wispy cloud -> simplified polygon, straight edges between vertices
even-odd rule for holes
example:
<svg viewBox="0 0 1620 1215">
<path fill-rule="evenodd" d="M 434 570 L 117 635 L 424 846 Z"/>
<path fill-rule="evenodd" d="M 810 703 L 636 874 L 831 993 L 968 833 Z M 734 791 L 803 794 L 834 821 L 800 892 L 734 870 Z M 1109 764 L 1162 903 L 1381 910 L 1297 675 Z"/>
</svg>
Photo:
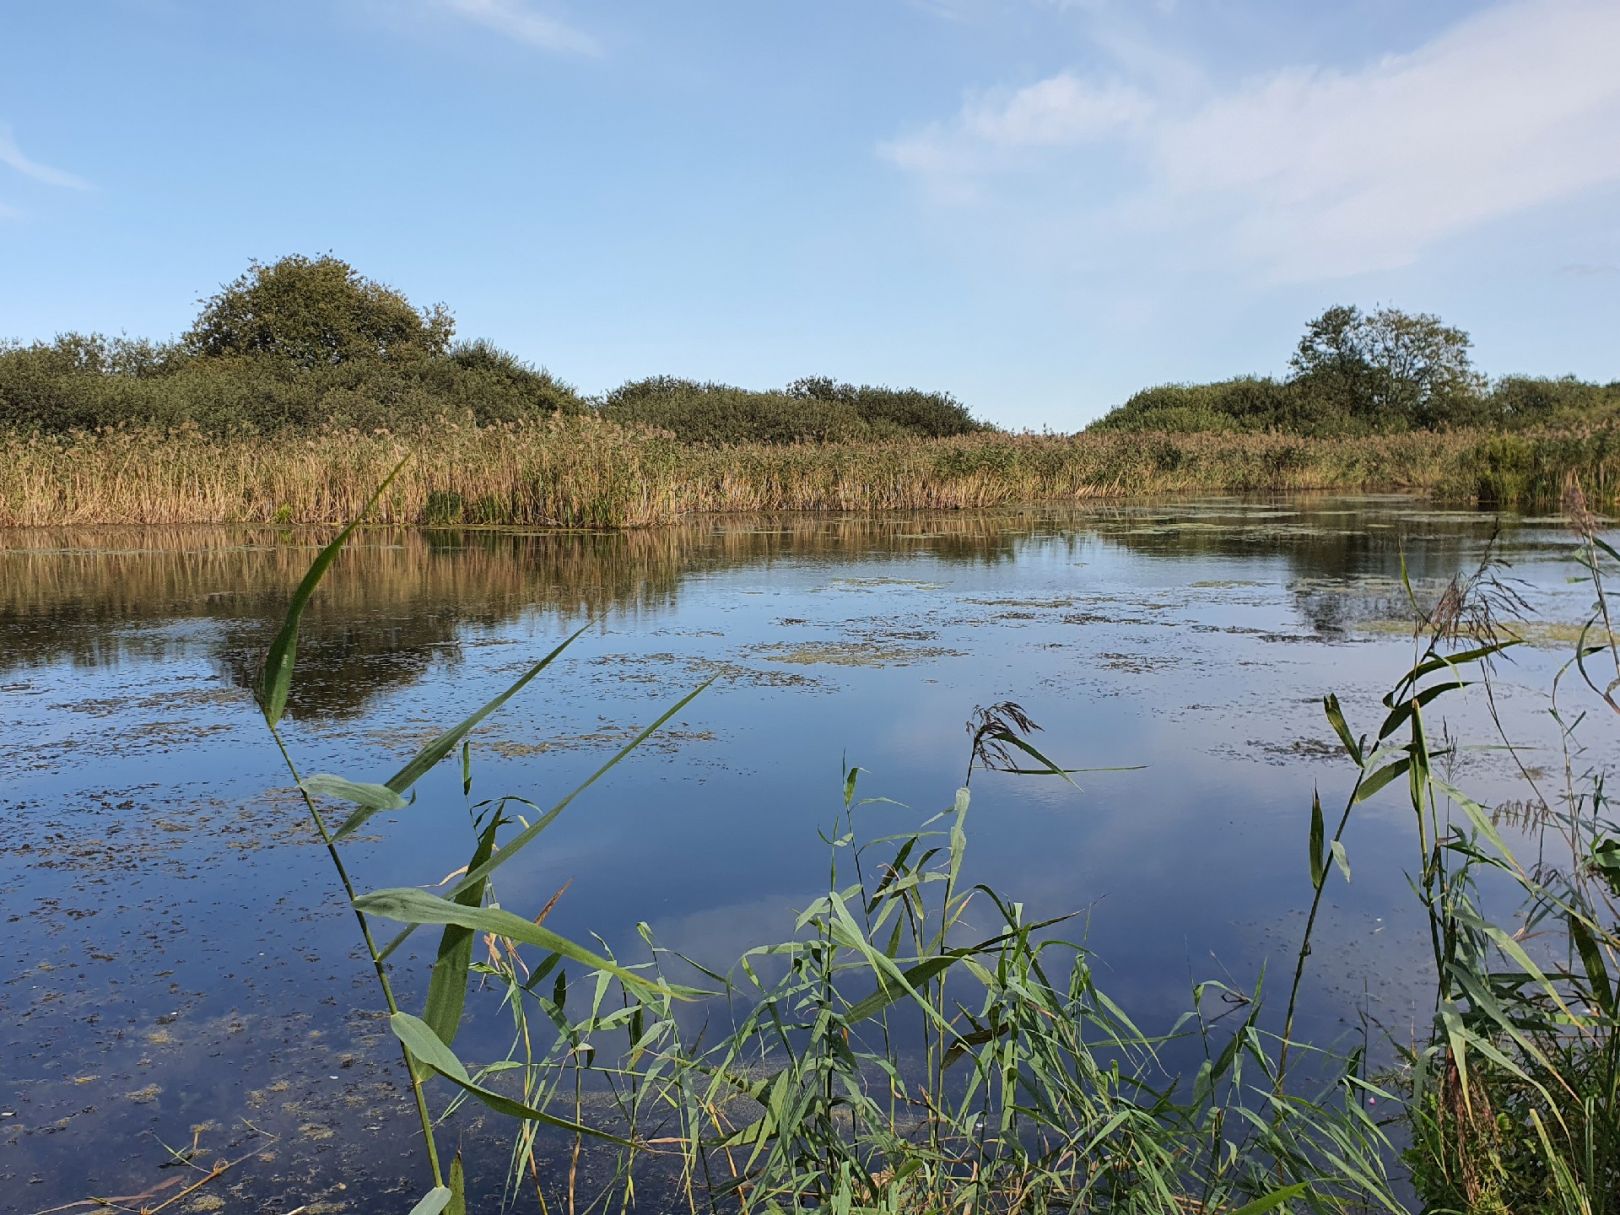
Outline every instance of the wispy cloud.
<svg viewBox="0 0 1620 1215">
<path fill-rule="evenodd" d="M 592 56 L 601 54 L 601 46 L 593 36 L 557 17 L 552 16 L 524 0 L 435 0 L 437 7 L 509 38 L 547 51 Z"/>
<path fill-rule="evenodd" d="M 35 161 L 26 156 L 19 147 L 9 125 L 0 123 L 0 164 L 28 178 L 48 185 L 81 190 L 92 188 L 89 182 L 74 174 Z"/>
<path fill-rule="evenodd" d="M 1046 176 L 1049 196 L 1084 178 L 1089 201 L 1068 217 L 1077 236 L 1108 242 L 1127 229 L 1180 233 L 1275 278 L 1318 278 L 1403 266 L 1436 242 L 1471 228 L 1620 179 L 1620 73 L 1613 70 L 1612 51 L 1620 42 L 1620 7 L 1611 0 L 1514 0 L 1476 14 L 1416 49 L 1348 70 L 1305 65 L 1283 68 L 1225 88 L 1172 89 L 1144 74 L 1098 78 L 1070 70 L 1015 90 L 970 95 L 957 115 L 881 145 L 880 155 L 925 179 L 948 198 L 995 196 L 998 177 L 1015 168 L 1021 177 L 998 201 L 1014 208 L 1032 173 Z M 1096 204 L 1096 164 L 1124 162 L 1103 207 Z"/>
<path fill-rule="evenodd" d="M 1578 262 L 1561 265 L 1558 272 L 1563 275 L 1581 278 L 1606 278 L 1620 275 L 1620 264 L 1605 262 Z"/>
<path fill-rule="evenodd" d="M 1008 165 L 1027 149 L 1061 149 L 1128 132 L 1151 117 L 1154 104 L 1137 88 L 1117 82 L 1092 83 L 1066 72 L 1020 89 L 992 91 L 969 96 L 957 118 L 883 145 L 882 152 L 899 166 L 930 173 L 951 174 L 980 173 Z"/>
</svg>

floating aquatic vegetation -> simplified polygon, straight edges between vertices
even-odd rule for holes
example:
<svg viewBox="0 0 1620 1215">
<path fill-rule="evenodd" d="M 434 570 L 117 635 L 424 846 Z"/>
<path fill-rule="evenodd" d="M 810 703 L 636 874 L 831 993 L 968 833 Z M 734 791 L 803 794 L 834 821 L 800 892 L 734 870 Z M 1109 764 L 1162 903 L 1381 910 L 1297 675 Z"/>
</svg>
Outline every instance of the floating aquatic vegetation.
<svg viewBox="0 0 1620 1215">
<path fill-rule="evenodd" d="M 846 667 L 880 667 L 904 665 L 950 657 L 961 657 L 965 652 L 941 646 L 909 646 L 875 643 L 825 641 L 798 644 L 774 643 L 758 646 L 751 652 L 770 661 L 795 665 L 828 665 Z"/>
</svg>

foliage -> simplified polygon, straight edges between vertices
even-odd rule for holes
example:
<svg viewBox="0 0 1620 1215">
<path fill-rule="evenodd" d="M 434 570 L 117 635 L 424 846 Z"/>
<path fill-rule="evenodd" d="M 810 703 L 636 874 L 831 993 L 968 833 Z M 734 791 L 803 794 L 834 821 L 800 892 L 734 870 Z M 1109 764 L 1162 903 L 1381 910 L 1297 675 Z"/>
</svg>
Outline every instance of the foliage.
<svg viewBox="0 0 1620 1215">
<path fill-rule="evenodd" d="M 826 377 L 806 377 L 795 381 L 787 387 L 787 394 L 799 400 L 841 403 L 848 406 L 862 420 L 878 431 L 890 427 L 902 432 L 928 437 L 943 437 L 975 433 L 990 428 L 972 418 L 967 408 L 949 393 L 840 383 Z"/>
<path fill-rule="evenodd" d="M 126 426 L 193 427 L 218 436 L 243 431 L 272 434 L 328 427 L 415 432 L 464 418 L 479 423 L 520 422 L 585 411 L 575 389 L 484 341 L 451 345 L 453 321 L 442 305 L 419 311 L 397 292 L 364 278 L 338 259 L 291 256 L 267 265 L 257 264 L 206 303 L 194 327 L 176 344 L 69 333 L 48 342 L 0 345 L 0 429 L 53 434 Z"/>
<path fill-rule="evenodd" d="M 442 303 L 419 311 L 397 290 L 364 277 L 346 262 L 329 255 L 314 258 L 293 254 L 268 264 L 253 261 L 248 270 L 206 301 L 194 325 L 180 340 L 184 352 L 200 357 L 265 356 L 302 369 L 365 361 L 407 361 L 444 357 L 454 330 L 453 318 Z"/>
<path fill-rule="evenodd" d="M 800 378 L 781 389 L 757 390 L 666 375 L 631 380 L 590 402 L 562 381 L 483 340 L 454 343 L 454 319 L 443 304 L 422 308 L 336 257 L 294 255 L 250 268 L 206 301 L 191 328 L 175 343 L 71 332 L 28 344 L 0 342 L 0 432 L 56 434 L 120 427 L 194 428 L 215 435 L 352 429 L 422 435 L 448 424 L 522 424 L 593 411 L 609 422 L 699 446 L 869 444 L 887 440 L 963 438 L 993 432 L 949 392 L 845 383 L 826 376 Z M 1205 384 L 1167 384 L 1140 390 L 1089 429 L 1174 435 L 1265 433 L 1329 438 L 1476 428 L 1580 430 L 1620 419 L 1620 381 L 1606 385 L 1514 375 L 1489 384 L 1471 366 L 1468 335 L 1430 315 L 1336 305 L 1311 320 L 1293 355 L 1288 380 L 1251 375 Z M 948 456 L 942 464 L 1007 469 L 1017 461 L 989 445 L 970 456 Z M 1183 455 L 1165 448 L 1172 465 L 1155 467 L 1160 474 L 1183 466 Z"/>
<path fill-rule="evenodd" d="M 459 346 L 445 358 L 348 362 L 307 368 L 265 356 L 188 357 L 174 347 L 155 347 L 92 335 L 63 335 L 51 342 L 0 349 L 0 429 L 58 434 L 114 427 L 196 428 L 212 434 L 309 432 L 322 428 L 415 432 L 465 418 L 486 423 L 526 420 L 584 410 L 574 389 L 503 354 L 504 366 L 493 366 L 476 356 L 464 364 Z M 100 361 L 86 353 L 106 352 Z M 130 359 L 131 348 L 145 361 Z"/>
<path fill-rule="evenodd" d="M 1309 323 L 1290 361 L 1293 388 L 1321 414 L 1342 416 L 1373 429 L 1427 429 L 1469 421 L 1485 385 L 1470 363 L 1468 334 L 1428 314 L 1410 314 L 1386 306 L 1366 314 L 1353 306 L 1331 307 Z"/>
<path fill-rule="evenodd" d="M 647 428 L 667 433 L 678 440 L 698 444 L 824 442 L 852 441 L 868 436 L 868 428 L 857 414 L 844 403 L 798 399 L 784 392 L 759 392 L 716 383 L 703 383 L 671 376 L 656 376 L 625 383 L 604 396 L 599 407 L 601 417 L 625 426 Z"/>
<path fill-rule="evenodd" d="M 1273 432 L 1317 436 L 1347 436 L 1484 427 L 1515 429 L 1540 426 L 1583 427 L 1612 421 L 1620 411 L 1620 381 L 1605 386 L 1576 380 L 1507 376 L 1491 384 L 1471 366 L 1469 335 L 1429 314 L 1410 314 L 1386 306 L 1366 314 L 1351 305 L 1331 307 L 1309 322 L 1291 358 L 1289 378 L 1245 377 L 1205 384 L 1169 384 L 1142 390 L 1093 424 L 1092 430 L 1187 432 Z"/>
<path fill-rule="evenodd" d="M 1513 375 L 1500 378 L 1492 384 L 1484 403 L 1484 420 L 1503 427 L 1546 426 L 1574 426 L 1613 422 L 1620 414 L 1620 380 L 1602 385 L 1582 381 L 1570 376 L 1556 378 Z"/>
<path fill-rule="evenodd" d="M 336 428 L 421 434 L 447 423 L 525 423 L 587 412 L 588 405 L 571 386 L 483 340 L 453 343 L 454 319 L 442 303 L 419 310 L 401 292 L 363 276 L 337 257 L 290 255 L 270 263 L 257 263 L 204 302 L 192 327 L 173 344 L 68 332 L 46 342 L 0 344 L 0 430 L 53 434 L 132 426 L 191 428 L 220 435 L 243 431 L 274 434 Z M 610 420 L 701 444 L 835 442 L 906 436 L 940 437 L 985 430 L 949 393 L 846 384 L 825 377 L 801 379 L 783 390 L 762 392 L 662 376 L 627 383 L 593 404 Z"/>
<path fill-rule="evenodd" d="M 1426 1037 L 1402 1049 L 1401 1118 L 1409 1142 L 1403 1156 L 1425 1211 L 1488 1215 L 1598 1215 L 1620 1208 L 1620 1014 L 1614 978 L 1620 955 L 1620 829 L 1606 796 L 1606 778 L 1577 736 L 1591 709 L 1620 715 L 1620 662 L 1604 583 L 1620 569 L 1620 556 L 1600 535 L 1577 487 L 1566 504 L 1580 541 L 1577 558 L 1595 601 L 1573 656 L 1554 682 L 1550 711 L 1563 761 L 1557 768 L 1530 763 L 1530 747 L 1508 735 L 1496 711 L 1494 662 L 1518 640 L 1500 621 L 1525 607 L 1497 562 L 1489 558 L 1469 577 L 1455 579 L 1434 605 L 1421 609 L 1407 584 L 1416 622 L 1413 666 L 1386 697 L 1376 740 L 1354 734 L 1333 697 L 1327 714 L 1358 774 L 1329 850 L 1319 804 L 1313 807 L 1310 852 L 1318 903 L 1333 860 L 1349 866 L 1340 841 L 1353 807 L 1388 785 L 1406 790 L 1417 847 L 1410 881 L 1430 940 L 1434 1019 Z M 1452 782 L 1458 748 L 1435 719 L 1444 703 L 1473 684 L 1479 685 L 1526 795 L 1491 811 Z"/>
<path fill-rule="evenodd" d="M 668 376 L 655 376 L 625 383 L 603 397 L 599 407 L 603 417 L 628 426 L 648 427 L 667 432 L 681 441 L 706 445 L 750 443 L 844 442 L 910 435 L 929 437 L 968 434 L 987 429 L 948 393 L 846 384 L 823 377 L 802 378 L 781 391 L 759 391 Z"/>
<path fill-rule="evenodd" d="M 1158 431 L 1176 433 L 1301 430 L 1294 416 L 1294 396 L 1287 387 L 1268 377 L 1242 377 L 1209 384 L 1168 384 L 1141 390 L 1094 424 L 1091 430 Z"/>
</svg>

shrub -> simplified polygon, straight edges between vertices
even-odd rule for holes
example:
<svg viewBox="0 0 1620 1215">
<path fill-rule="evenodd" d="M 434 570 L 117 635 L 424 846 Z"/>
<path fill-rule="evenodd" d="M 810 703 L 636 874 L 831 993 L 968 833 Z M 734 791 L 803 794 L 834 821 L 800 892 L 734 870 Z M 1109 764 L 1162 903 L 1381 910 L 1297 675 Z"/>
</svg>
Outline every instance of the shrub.
<svg viewBox="0 0 1620 1215">
<path fill-rule="evenodd" d="M 683 441 L 701 444 L 821 442 L 863 438 L 869 432 L 853 409 L 842 403 L 796 398 L 780 392 L 759 392 L 717 383 L 704 383 L 667 376 L 657 376 L 626 383 L 606 396 L 601 405 L 602 416 L 617 423 L 666 431 Z"/>
<path fill-rule="evenodd" d="M 945 437 L 982 431 L 989 428 L 974 419 L 966 407 L 948 392 L 931 392 L 912 388 L 898 389 L 888 387 L 839 383 L 828 377 L 804 377 L 788 385 L 787 394 L 800 399 L 840 403 L 850 406 L 858 417 L 880 430 L 886 423 L 905 433 L 936 437 Z"/>
<path fill-rule="evenodd" d="M 785 390 L 761 391 L 670 376 L 654 376 L 624 383 L 600 400 L 601 415 L 618 423 L 667 431 L 681 441 L 708 445 L 844 441 L 905 436 L 941 437 L 984 430 L 950 394 L 843 384 L 826 377 L 798 379 Z"/>
</svg>

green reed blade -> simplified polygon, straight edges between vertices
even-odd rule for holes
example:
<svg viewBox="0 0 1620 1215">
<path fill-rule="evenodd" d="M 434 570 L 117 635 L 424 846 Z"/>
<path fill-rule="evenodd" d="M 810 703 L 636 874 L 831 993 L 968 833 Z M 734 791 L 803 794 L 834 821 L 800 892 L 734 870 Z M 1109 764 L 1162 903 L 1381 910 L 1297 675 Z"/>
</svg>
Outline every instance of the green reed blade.
<svg viewBox="0 0 1620 1215">
<path fill-rule="evenodd" d="M 502 692 L 456 726 L 446 731 L 424 746 L 415 757 L 385 783 L 402 794 L 422 775 L 447 755 L 475 727 L 530 682 L 591 626 L 589 621 L 565 639 Z"/>
<path fill-rule="evenodd" d="M 453 1191 L 447 1186 L 435 1186 L 411 1208 L 409 1215 L 439 1215 L 447 1209 L 453 1197 Z"/>
<path fill-rule="evenodd" d="M 274 727 L 282 718 L 290 689 L 298 642 L 298 631 L 304 609 L 316 588 L 354 530 L 385 492 L 409 459 L 409 454 L 399 461 L 370 497 L 355 518 L 318 555 L 294 592 L 281 627 L 268 650 L 258 689 L 261 707 L 268 724 Z"/>
<path fill-rule="evenodd" d="M 1307 1183 L 1295 1183 L 1272 1192 L 1258 1199 L 1232 1211 L 1229 1215 L 1261 1215 L 1306 1192 L 1309 1187 Z"/>
<path fill-rule="evenodd" d="M 465 1197 L 465 1173 L 462 1155 L 459 1149 L 452 1160 L 448 1181 L 451 1192 L 451 1198 L 445 1210 L 445 1215 L 467 1215 Z"/>
<path fill-rule="evenodd" d="M 471 928 L 452 924 L 445 927 L 430 978 L 423 1019 L 445 1044 L 453 1046 L 464 1008 L 475 933 Z M 504 821 L 498 814 L 493 816 L 479 837 L 469 868 L 475 868 L 487 860 L 493 851 L 496 833 Z M 461 906 L 477 907 L 482 904 L 487 883 L 482 882 L 453 898 Z"/>
<path fill-rule="evenodd" d="M 1519 638 L 1488 643 L 1456 654 L 1429 658 L 1414 667 L 1401 681 L 1403 686 L 1414 683 L 1423 677 L 1443 669 L 1454 668 L 1490 657 L 1523 643 Z M 1381 699 L 1387 707 L 1392 707 L 1397 697 L 1393 690 Z"/>
<path fill-rule="evenodd" d="M 1408 757 L 1396 761 L 1377 771 L 1363 780 L 1356 792 L 1354 802 L 1359 803 L 1370 798 L 1385 786 L 1408 771 L 1412 760 Z"/>
<path fill-rule="evenodd" d="M 1411 717 L 1415 710 L 1425 706 L 1439 696 L 1447 692 L 1471 686 L 1468 681 L 1456 681 L 1432 686 L 1397 704 L 1387 716 L 1380 728 L 1378 739 L 1381 743 Z"/>
<path fill-rule="evenodd" d="M 587 622 L 526 671 L 502 692 L 457 725 L 439 735 L 427 744 L 398 772 L 385 782 L 385 786 L 401 796 L 426 772 L 446 756 L 481 722 L 498 709 L 546 668 L 591 625 Z M 342 839 L 350 835 L 382 808 L 362 804 L 344 822 L 334 834 L 334 839 Z"/>
<path fill-rule="evenodd" d="M 1320 888 L 1325 879 L 1326 863 L 1323 852 L 1325 830 L 1323 813 L 1319 793 L 1313 793 L 1309 834 L 1309 860 L 1311 880 L 1313 888 Z"/>
<path fill-rule="evenodd" d="M 1362 747 L 1351 733 L 1336 694 L 1330 693 L 1324 697 L 1323 703 L 1324 711 L 1331 725 L 1351 759 L 1359 765 L 1363 763 Z"/>
<path fill-rule="evenodd" d="M 500 908 L 470 906 L 414 888 L 391 888 L 359 896 L 352 905 L 364 914 L 416 925 L 430 924 L 455 925 L 540 947 L 611 975 L 627 988 L 649 998 L 668 993 L 680 999 L 695 999 L 705 995 L 700 990 L 653 982 L 546 928 Z"/>
<path fill-rule="evenodd" d="M 627 1147 L 634 1147 L 630 1141 L 592 1127 L 565 1119 L 499 1094 L 474 1082 L 459 1059 L 433 1032 L 426 1023 L 408 1013 L 398 1012 L 390 1017 L 390 1029 L 416 1060 L 499 1113 Z"/>
<path fill-rule="evenodd" d="M 713 683 L 718 675 L 705 681 L 662 714 L 536 821 L 512 838 L 487 861 L 468 873 L 451 892 L 452 897 L 466 890 L 517 854 L 555 820 L 569 804 L 614 767 Z M 416 928 L 412 925 L 397 935 L 379 954 L 379 958 L 388 958 Z"/>
<path fill-rule="evenodd" d="M 299 781 L 299 787 L 313 796 L 322 796 L 349 802 L 373 812 L 402 809 L 411 803 L 387 785 L 354 781 L 329 773 L 316 773 Z"/>
</svg>

